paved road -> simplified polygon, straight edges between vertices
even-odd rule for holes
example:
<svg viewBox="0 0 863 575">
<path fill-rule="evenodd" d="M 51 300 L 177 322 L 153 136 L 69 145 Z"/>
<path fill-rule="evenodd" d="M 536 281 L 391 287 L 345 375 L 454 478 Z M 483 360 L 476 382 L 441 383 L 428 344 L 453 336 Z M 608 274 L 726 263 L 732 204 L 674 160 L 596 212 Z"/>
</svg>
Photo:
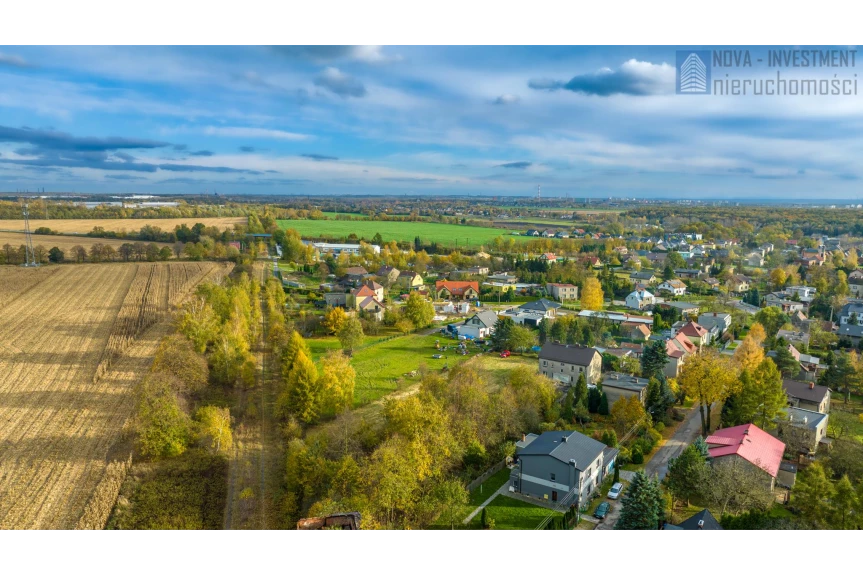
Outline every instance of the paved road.
<svg viewBox="0 0 863 575">
<path fill-rule="evenodd" d="M 693 442 L 701 431 L 701 425 L 699 412 L 698 408 L 692 408 L 686 417 L 672 437 L 658 450 L 645 467 L 645 472 L 648 477 L 658 476 L 660 481 L 667 475 L 669 459 L 679 456 L 686 446 Z"/>
</svg>

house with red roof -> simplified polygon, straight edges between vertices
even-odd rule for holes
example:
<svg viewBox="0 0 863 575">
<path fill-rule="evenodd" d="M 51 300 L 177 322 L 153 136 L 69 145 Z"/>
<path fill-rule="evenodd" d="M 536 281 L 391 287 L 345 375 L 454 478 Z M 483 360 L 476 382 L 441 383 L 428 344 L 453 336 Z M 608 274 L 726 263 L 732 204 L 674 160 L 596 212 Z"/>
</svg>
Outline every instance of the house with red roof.
<svg viewBox="0 0 863 575">
<path fill-rule="evenodd" d="M 446 299 L 461 300 L 474 299 L 479 296 L 479 283 L 475 281 L 439 281 L 435 281 L 436 294 L 438 299 Z"/>
<path fill-rule="evenodd" d="M 669 360 L 664 369 L 664 374 L 668 377 L 677 377 L 687 357 L 698 352 L 698 348 L 687 336 L 679 332 L 676 335 L 666 341 L 666 352 Z"/>
<path fill-rule="evenodd" d="M 706 438 L 709 454 L 715 464 L 738 461 L 744 461 L 765 473 L 765 483 L 773 490 L 785 449 L 785 444 L 753 424 L 747 424 L 718 430 Z"/>
<path fill-rule="evenodd" d="M 709 343 L 710 334 L 708 330 L 697 323 L 693 321 L 689 321 L 675 331 L 676 333 L 680 333 L 687 337 L 690 341 L 700 349 L 700 348 Z"/>
</svg>

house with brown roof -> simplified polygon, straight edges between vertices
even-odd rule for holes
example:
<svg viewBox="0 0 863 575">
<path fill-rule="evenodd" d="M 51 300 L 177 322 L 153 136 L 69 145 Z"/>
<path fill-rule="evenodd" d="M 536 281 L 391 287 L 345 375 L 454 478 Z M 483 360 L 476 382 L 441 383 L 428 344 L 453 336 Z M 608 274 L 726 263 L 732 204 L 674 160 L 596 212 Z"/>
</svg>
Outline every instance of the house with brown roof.
<svg viewBox="0 0 863 575">
<path fill-rule="evenodd" d="M 807 381 L 801 381 L 790 379 L 783 379 L 783 386 L 791 406 L 814 411 L 825 414 L 830 412 L 831 398 L 831 392 L 828 387 L 815 384 L 815 382 Z"/>
<path fill-rule="evenodd" d="M 670 279 L 664 281 L 657 286 L 657 291 L 667 292 L 677 296 L 683 295 L 686 293 L 687 287 L 685 283 L 678 279 Z"/>
<path fill-rule="evenodd" d="M 356 310 L 362 312 L 372 317 L 378 321 L 382 320 L 386 308 L 378 299 L 373 296 L 369 296 L 356 300 Z"/>
<path fill-rule="evenodd" d="M 651 336 L 651 331 L 649 327 L 641 323 L 640 323 L 626 321 L 620 324 L 620 333 L 622 337 L 638 341 L 645 341 Z"/>
<path fill-rule="evenodd" d="M 436 295 L 438 299 L 446 299 L 461 300 L 474 299 L 479 296 L 479 284 L 475 281 L 436 281 L 435 286 Z"/>
<path fill-rule="evenodd" d="M 400 272 L 398 269 L 392 266 L 382 265 L 375 274 L 381 282 L 388 287 L 394 285 L 399 278 Z"/>
<path fill-rule="evenodd" d="M 718 430 L 706 438 L 709 454 L 712 459 L 712 465 L 718 465 L 742 461 L 763 472 L 765 486 L 773 491 L 785 448 L 785 444 L 753 424 L 746 424 Z"/>
<path fill-rule="evenodd" d="M 700 349 L 702 346 L 709 344 L 709 331 L 697 323 L 692 321 L 689 321 L 674 330 L 677 333 L 683 334 L 685 336 L 695 345 Z"/>
<path fill-rule="evenodd" d="M 678 332 L 675 336 L 666 341 L 666 351 L 669 361 L 665 366 L 664 373 L 667 377 L 677 377 L 688 356 L 698 352 L 698 347 L 694 344 L 682 333 Z"/>
</svg>

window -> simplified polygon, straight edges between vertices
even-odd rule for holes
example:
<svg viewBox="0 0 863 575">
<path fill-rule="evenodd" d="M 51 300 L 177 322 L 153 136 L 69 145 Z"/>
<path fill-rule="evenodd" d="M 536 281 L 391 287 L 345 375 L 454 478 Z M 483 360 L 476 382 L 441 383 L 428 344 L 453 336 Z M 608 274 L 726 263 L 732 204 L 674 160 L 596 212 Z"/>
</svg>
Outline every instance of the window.
<svg viewBox="0 0 863 575">
<path fill-rule="evenodd" d="M 550 476 L 551 481 L 555 481 L 556 479 L 556 475 L 553 473 L 551 473 Z"/>
<path fill-rule="evenodd" d="M 543 360 L 543 366 L 547 366 L 548 362 L 545 360 Z"/>
</svg>

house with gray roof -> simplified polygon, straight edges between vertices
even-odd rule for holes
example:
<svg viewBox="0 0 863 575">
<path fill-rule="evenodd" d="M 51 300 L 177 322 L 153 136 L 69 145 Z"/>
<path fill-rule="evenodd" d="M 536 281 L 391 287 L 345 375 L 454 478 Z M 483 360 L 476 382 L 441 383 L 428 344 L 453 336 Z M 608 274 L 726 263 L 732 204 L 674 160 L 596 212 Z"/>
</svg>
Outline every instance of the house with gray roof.
<svg viewBox="0 0 863 575">
<path fill-rule="evenodd" d="M 776 418 L 777 427 L 776 432 L 777 437 L 785 443 L 789 449 L 796 450 L 802 453 L 813 454 L 817 451 L 819 443 L 827 439 L 827 427 L 829 415 L 825 413 L 793 407 L 788 407 L 783 414 Z"/>
<path fill-rule="evenodd" d="M 829 388 L 825 386 L 817 385 L 812 381 L 802 381 L 791 379 L 783 379 L 783 388 L 788 396 L 789 406 L 815 411 L 822 413 L 829 413 L 831 401 L 831 392 Z"/>
<path fill-rule="evenodd" d="M 588 384 L 596 383 L 600 380 L 602 360 L 601 355 L 596 349 L 576 344 L 563 344 L 548 342 L 542 346 L 539 355 L 539 370 L 543 375 L 567 385 L 574 385 L 577 381 L 580 374 L 584 373 Z"/>
<path fill-rule="evenodd" d="M 471 338 L 480 339 L 491 335 L 494 331 L 498 316 L 494 311 L 486 310 L 476 312 L 472 317 L 465 320 L 463 324 L 458 327 L 458 334 Z"/>
<path fill-rule="evenodd" d="M 524 436 L 516 449 L 516 463 L 510 474 L 509 491 L 551 502 L 557 502 L 566 506 L 583 504 L 599 487 L 605 477 L 613 471 L 618 451 L 596 440 L 575 431 L 549 431 L 537 436 Z"/>
<path fill-rule="evenodd" d="M 647 389 L 649 381 L 648 379 L 622 373 L 614 372 L 603 373 L 602 386 L 602 391 L 607 395 L 609 407 L 622 398 L 627 399 L 635 395 L 643 405 L 646 401 Z"/>
</svg>

